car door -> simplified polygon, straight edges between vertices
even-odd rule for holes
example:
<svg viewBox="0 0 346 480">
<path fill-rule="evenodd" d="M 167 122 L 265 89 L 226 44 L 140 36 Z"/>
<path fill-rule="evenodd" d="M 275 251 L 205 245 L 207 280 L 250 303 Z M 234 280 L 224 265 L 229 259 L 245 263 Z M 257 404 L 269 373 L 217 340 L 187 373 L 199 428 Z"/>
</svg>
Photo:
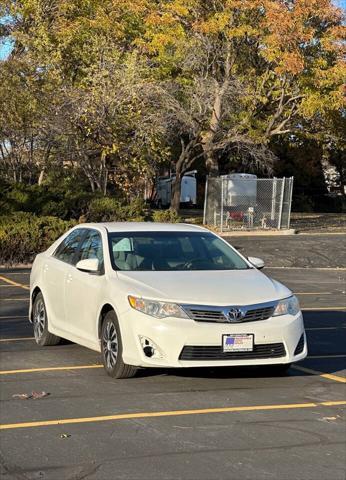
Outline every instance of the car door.
<svg viewBox="0 0 346 480">
<path fill-rule="evenodd" d="M 84 229 L 75 229 L 61 242 L 55 251 L 52 256 L 46 258 L 43 265 L 43 282 L 44 296 L 48 313 L 49 323 L 53 329 L 60 329 L 64 327 L 65 321 L 65 304 L 64 300 L 65 296 L 66 276 L 70 266 L 73 262 L 84 234 Z"/>
<path fill-rule="evenodd" d="M 66 326 L 78 339 L 83 344 L 92 348 L 98 345 L 97 318 L 102 294 L 102 290 L 105 286 L 104 263 L 102 240 L 101 233 L 94 229 L 88 229 L 86 235 L 83 239 L 80 247 L 78 251 L 74 266 L 70 266 L 66 279 L 65 298 L 66 320 Z M 75 265 L 81 260 L 97 258 L 99 261 L 99 270 L 96 274 L 78 270 Z"/>
</svg>

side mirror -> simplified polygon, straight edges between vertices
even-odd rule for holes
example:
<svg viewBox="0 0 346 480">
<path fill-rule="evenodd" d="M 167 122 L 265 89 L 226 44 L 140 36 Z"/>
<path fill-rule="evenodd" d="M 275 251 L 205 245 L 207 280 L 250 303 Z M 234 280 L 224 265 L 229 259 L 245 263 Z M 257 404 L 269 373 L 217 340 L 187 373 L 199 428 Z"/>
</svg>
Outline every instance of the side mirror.
<svg viewBox="0 0 346 480">
<path fill-rule="evenodd" d="M 76 264 L 76 268 L 79 270 L 90 273 L 97 273 L 99 270 L 99 260 L 94 258 L 92 259 L 87 259 L 81 260 Z"/>
<path fill-rule="evenodd" d="M 265 265 L 263 260 L 259 258 L 255 257 L 248 257 L 248 261 L 255 267 L 258 269 L 262 269 L 264 266 Z"/>
</svg>

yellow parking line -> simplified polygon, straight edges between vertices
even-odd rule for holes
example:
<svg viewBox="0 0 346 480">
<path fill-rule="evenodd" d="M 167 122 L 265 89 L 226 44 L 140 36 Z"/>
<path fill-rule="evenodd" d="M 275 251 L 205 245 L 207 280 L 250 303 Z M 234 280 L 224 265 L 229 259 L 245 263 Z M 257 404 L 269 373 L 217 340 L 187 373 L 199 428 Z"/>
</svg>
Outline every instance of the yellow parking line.
<svg viewBox="0 0 346 480">
<path fill-rule="evenodd" d="M 16 285 L 4 284 L 0 284 L 0 288 L 18 288 Z"/>
<path fill-rule="evenodd" d="M 98 368 L 102 368 L 103 366 L 104 365 L 94 364 L 90 364 L 92 365 L 72 366 L 51 367 L 39 368 L 24 369 L 10 370 L 0 371 L 0 375 L 20 374 L 21 373 L 33 373 L 38 372 L 53 371 L 74 370 L 87 369 Z"/>
<path fill-rule="evenodd" d="M 101 368 L 104 366 L 100 364 L 91 364 L 89 365 L 85 365 L 48 367 L 35 368 L 25 369 L 20 369 L 8 370 L 0 371 L 0 375 L 22 374 L 29 373 L 70 370 L 90 369 L 97 368 Z M 337 358 L 342 358 L 346 357 L 346 355 L 327 355 L 323 356 L 308 356 L 307 359 L 314 359 Z M 25 338 L 2 339 L 1 342 L 21 340 L 27 340 L 34 339 L 34 337 L 23 337 Z M 311 369 L 305 369 L 306 373 L 309 370 L 309 374 L 310 373 L 318 374 L 327 378 L 331 376 L 322 372 L 318 373 L 317 371 Z M 292 368 L 299 370 L 306 368 L 297 365 L 293 365 Z M 336 377 L 340 379 L 342 377 Z M 335 378 L 336 376 L 331 375 Z"/>
<path fill-rule="evenodd" d="M 331 354 L 329 355 L 310 355 L 306 357 L 309 359 L 322 359 L 339 358 L 345 358 L 346 356 L 346 354 L 337 354 L 335 355 Z"/>
<path fill-rule="evenodd" d="M 273 266 L 268 266 L 267 268 L 268 270 L 273 269 L 292 270 L 299 270 L 308 271 L 312 270 L 331 271 L 345 271 L 346 269 L 345 267 L 293 267 Z"/>
<path fill-rule="evenodd" d="M 32 340 L 35 338 L 33 337 L 19 337 L 17 338 L 4 338 L 0 339 L 0 342 L 6 342 L 23 341 Z"/>
<path fill-rule="evenodd" d="M 15 286 L 26 290 L 30 290 L 30 287 L 21 283 L 17 282 L 14 281 L 6 277 L 0 275 L 0 280 L 2 280 L 7 283 L 13 286 Z"/>
<path fill-rule="evenodd" d="M 29 297 L 25 297 L 27 298 L 6 298 L 0 299 L 3 301 L 28 301 L 30 300 Z"/>
<path fill-rule="evenodd" d="M 249 406 L 227 407 L 202 409 L 184 410 L 165 411 L 153 412 L 143 412 L 119 414 L 104 416 L 77 418 L 40 421 L 32 422 L 5 424 L 0 425 L 0 430 L 45 426 L 60 425 L 84 423 L 133 419 L 176 416 L 224 413 L 255 411 L 264 411 L 290 409 L 310 408 L 314 408 L 322 406 L 337 406 L 346 405 L 346 400 L 334 401 L 314 403 L 287 404 L 275 405 L 261 405 Z"/>
<path fill-rule="evenodd" d="M 337 326 L 333 327 L 317 327 L 305 328 L 306 331 L 310 331 L 327 330 L 334 330 L 345 329 L 346 327 L 346 326 Z"/>
<path fill-rule="evenodd" d="M 30 275 L 30 271 L 25 271 L 27 272 L 6 272 L 7 275 Z"/>
<path fill-rule="evenodd" d="M 304 311 L 314 311 L 327 310 L 332 311 L 345 310 L 346 312 L 346 306 L 342 306 L 338 307 L 339 306 L 334 306 L 332 307 L 302 307 L 301 309 Z"/>
<path fill-rule="evenodd" d="M 330 295 L 334 293 L 331 292 L 295 292 L 295 295 Z"/>
<path fill-rule="evenodd" d="M 296 370 L 301 371 L 305 373 L 309 373 L 315 375 L 331 380 L 342 383 L 346 383 L 346 378 L 331 374 L 324 373 L 313 369 L 308 368 L 298 365 L 293 365 L 292 368 Z"/>
</svg>

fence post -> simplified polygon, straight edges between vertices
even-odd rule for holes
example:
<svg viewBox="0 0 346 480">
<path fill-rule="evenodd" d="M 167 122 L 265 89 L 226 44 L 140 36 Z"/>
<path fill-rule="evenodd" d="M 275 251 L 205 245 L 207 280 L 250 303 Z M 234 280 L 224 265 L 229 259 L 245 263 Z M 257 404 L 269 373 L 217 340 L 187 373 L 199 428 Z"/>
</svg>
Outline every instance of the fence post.
<svg viewBox="0 0 346 480">
<path fill-rule="evenodd" d="M 271 218 L 272 222 L 275 218 L 276 204 L 277 185 L 277 178 L 275 177 L 273 178 L 272 191 L 272 197 L 271 214 Z"/>
<path fill-rule="evenodd" d="M 293 186 L 294 178 L 293 176 L 289 178 L 290 182 L 290 190 L 288 200 L 288 229 L 290 228 L 290 224 L 291 210 L 292 204 Z"/>
<path fill-rule="evenodd" d="M 203 219 L 203 223 L 205 226 L 206 222 L 206 216 L 207 202 L 208 182 L 208 174 L 206 178 L 205 193 L 204 206 Z"/>
<path fill-rule="evenodd" d="M 220 228 L 221 232 L 223 232 L 223 216 L 224 204 L 223 206 L 224 198 L 224 185 L 223 178 L 221 178 L 221 211 Z"/>
<path fill-rule="evenodd" d="M 279 215 L 278 226 L 279 231 L 281 228 L 282 217 L 283 205 L 284 194 L 285 186 L 285 177 L 283 177 L 282 180 L 281 192 L 280 207 Z"/>
</svg>

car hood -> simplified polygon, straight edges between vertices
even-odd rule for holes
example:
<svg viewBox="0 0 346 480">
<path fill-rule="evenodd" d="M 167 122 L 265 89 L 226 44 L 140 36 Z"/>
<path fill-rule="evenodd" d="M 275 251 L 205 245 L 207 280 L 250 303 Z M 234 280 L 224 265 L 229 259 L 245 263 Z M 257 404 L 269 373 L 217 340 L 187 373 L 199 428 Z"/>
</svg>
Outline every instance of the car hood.
<svg viewBox="0 0 346 480">
<path fill-rule="evenodd" d="M 118 271 L 117 275 L 127 293 L 133 295 L 179 303 L 185 303 L 211 305 L 246 305 L 282 299 L 289 296 L 292 292 L 280 283 L 268 277 L 256 269 L 217 271 L 144 271 L 130 272 Z"/>
</svg>

